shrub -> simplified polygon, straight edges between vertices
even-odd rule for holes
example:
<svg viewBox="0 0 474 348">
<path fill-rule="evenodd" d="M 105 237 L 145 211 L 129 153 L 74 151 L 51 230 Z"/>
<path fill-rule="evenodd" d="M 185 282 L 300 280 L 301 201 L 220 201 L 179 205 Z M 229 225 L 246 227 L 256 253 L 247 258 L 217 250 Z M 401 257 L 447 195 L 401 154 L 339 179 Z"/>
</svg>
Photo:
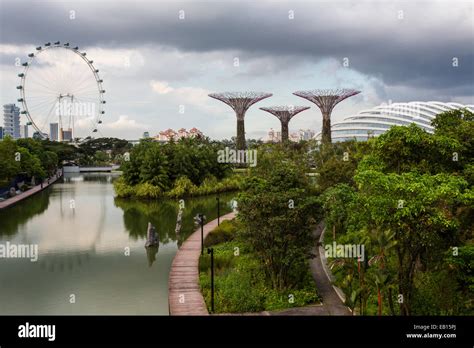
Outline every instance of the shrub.
<svg viewBox="0 0 474 348">
<path fill-rule="evenodd" d="M 205 246 L 207 247 L 221 243 L 230 241 L 234 239 L 237 232 L 237 223 L 233 220 L 231 221 L 228 220 L 221 222 L 221 224 L 209 233 L 205 241 Z"/>
<path fill-rule="evenodd" d="M 314 282 L 309 271 L 309 266 L 303 274 L 303 282 L 298 287 L 282 291 L 268 286 L 262 264 L 251 251 L 247 244 L 235 241 L 214 245 L 215 281 L 215 311 L 221 313 L 228 312 L 232 313 L 255 312 L 266 310 L 275 310 L 304 305 L 315 302 L 318 298 Z M 210 258 L 207 254 L 200 258 L 200 281 L 202 292 L 207 304 L 210 304 Z M 294 304 L 288 301 L 288 294 L 294 294 Z M 234 254 L 235 247 L 239 247 L 239 257 Z"/>
<path fill-rule="evenodd" d="M 176 198 L 183 197 L 187 195 L 192 195 L 196 190 L 196 186 L 192 183 L 190 179 L 185 176 L 180 176 L 175 182 L 173 188 L 169 191 L 167 193 L 168 196 L 172 198 Z"/>
<path fill-rule="evenodd" d="M 118 197 L 123 198 L 131 197 L 135 195 L 135 191 L 134 188 L 126 183 L 123 177 L 120 177 L 114 181 L 114 188 L 116 193 Z"/>
<path fill-rule="evenodd" d="M 159 186 L 155 186 L 149 183 L 144 183 L 136 185 L 135 190 L 135 196 L 139 198 L 155 198 L 155 199 L 161 196 L 162 191 Z"/>
</svg>

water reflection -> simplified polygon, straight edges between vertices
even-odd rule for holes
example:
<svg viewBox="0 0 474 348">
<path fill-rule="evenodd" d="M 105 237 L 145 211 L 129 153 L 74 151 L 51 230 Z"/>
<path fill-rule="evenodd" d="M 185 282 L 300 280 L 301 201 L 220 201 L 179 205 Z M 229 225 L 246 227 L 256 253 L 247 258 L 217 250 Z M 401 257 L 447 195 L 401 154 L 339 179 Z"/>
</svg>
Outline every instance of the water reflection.
<svg viewBox="0 0 474 348">
<path fill-rule="evenodd" d="M 115 205 L 123 210 L 123 218 L 124 224 L 131 238 L 137 240 L 146 238 L 147 227 L 149 222 L 155 226 L 161 243 L 168 243 L 171 241 L 177 241 L 179 247 L 195 229 L 193 217 L 200 213 L 204 212 L 209 222 L 217 217 L 217 205 L 215 196 L 206 196 L 187 199 L 184 200 L 184 209 L 181 209 L 180 215 L 180 202 L 177 200 L 161 199 L 157 201 L 139 201 L 114 198 Z M 231 193 L 220 196 L 220 211 L 222 215 L 227 213 L 231 210 L 229 202 L 233 199 L 234 195 Z M 181 219 L 180 229 L 175 228 Z"/>
<path fill-rule="evenodd" d="M 18 204 L 6 210 L 0 211 L 0 236 L 11 236 L 17 233 L 19 229 L 19 227 L 25 225 L 27 221 L 34 217 L 34 216 L 42 214 L 49 206 L 49 195 L 52 187 L 46 188 L 46 190 L 36 194 L 35 196 L 30 198 L 28 204 Z"/>
<path fill-rule="evenodd" d="M 180 205 L 178 200 L 134 201 L 115 199 L 112 183 L 118 176 L 111 174 L 69 174 L 59 183 L 9 209 L 0 212 L 0 243 L 38 244 L 38 262 L 21 259 L 0 259 L 0 314 L 168 314 L 168 304 L 167 299 L 169 270 L 178 246 L 195 230 L 193 216 L 202 212 L 210 220 L 216 217 L 217 210 L 215 196 L 185 199 L 181 215 L 181 225 L 177 223 Z M 160 246 L 145 248 L 148 222 L 155 226 Z M 228 203 L 234 195 L 221 195 L 221 215 L 231 210 Z M 72 306 L 68 300 L 71 293 L 76 294 L 77 304 Z M 74 200 L 74 209 L 69 203 Z"/>
</svg>

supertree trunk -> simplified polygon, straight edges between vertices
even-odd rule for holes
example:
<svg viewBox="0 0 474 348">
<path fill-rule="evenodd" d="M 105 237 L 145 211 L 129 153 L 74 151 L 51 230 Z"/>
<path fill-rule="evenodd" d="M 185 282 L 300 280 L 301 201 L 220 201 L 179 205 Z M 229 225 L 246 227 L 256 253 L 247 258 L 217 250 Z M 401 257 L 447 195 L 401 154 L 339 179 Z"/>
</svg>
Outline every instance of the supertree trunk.
<svg viewBox="0 0 474 348">
<path fill-rule="evenodd" d="M 321 140 L 322 140 L 323 143 L 331 143 L 331 123 L 330 114 L 324 113 L 326 114 L 323 114 L 322 136 Z"/>
<path fill-rule="evenodd" d="M 246 149 L 245 130 L 244 118 L 237 117 L 237 127 L 236 146 L 237 150 L 244 150 Z"/>
<path fill-rule="evenodd" d="M 329 89 L 327 90 L 321 90 L 299 91 L 293 93 L 293 94 L 306 99 L 316 104 L 320 108 L 323 118 L 323 122 L 321 136 L 321 141 L 324 143 L 331 143 L 331 114 L 335 106 L 340 102 L 361 92 L 353 89 Z"/>
<path fill-rule="evenodd" d="M 282 121 L 281 124 L 281 140 L 283 143 L 288 141 L 289 139 L 289 129 L 288 124 L 289 126 L 289 121 L 287 122 Z"/>
</svg>

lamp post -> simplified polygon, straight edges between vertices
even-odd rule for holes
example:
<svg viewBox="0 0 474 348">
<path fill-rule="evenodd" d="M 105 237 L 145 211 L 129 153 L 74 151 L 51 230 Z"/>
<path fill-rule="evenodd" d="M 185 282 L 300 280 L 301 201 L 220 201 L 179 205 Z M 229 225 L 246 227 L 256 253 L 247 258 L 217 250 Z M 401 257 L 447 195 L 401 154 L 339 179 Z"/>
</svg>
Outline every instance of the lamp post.
<svg viewBox="0 0 474 348">
<path fill-rule="evenodd" d="M 210 254 L 211 260 L 210 266 L 211 268 L 211 312 L 214 312 L 214 249 L 212 248 L 208 248 L 207 251 L 208 254 Z"/>
<path fill-rule="evenodd" d="M 198 216 L 199 216 L 199 220 L 201 228 L 201 255 L 203 255 L 204 245 L 203 232 L 204 216 L 201 212 Z"/>
<path fill-rule="evenodd" d="M 220 224 L 220 198 L 218 197 L 216 197 L 217 205 L 217 213 L 218 227 Z"/>
</svg>

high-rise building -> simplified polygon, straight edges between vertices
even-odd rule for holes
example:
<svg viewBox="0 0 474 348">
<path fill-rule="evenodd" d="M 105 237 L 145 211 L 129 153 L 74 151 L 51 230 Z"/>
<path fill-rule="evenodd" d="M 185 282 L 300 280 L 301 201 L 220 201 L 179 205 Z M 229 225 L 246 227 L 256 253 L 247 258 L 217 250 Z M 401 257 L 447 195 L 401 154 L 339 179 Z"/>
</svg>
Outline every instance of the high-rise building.
<svg viewBox="0 0 474 348">
<path fill-rule="evenodd" d="M 70 128 L 67 130 L 63 130 L 62 132 L 63 136 L 62 137 L 62 141 L 72 141 L 72 129 Z"/>
<path fill-rule="evenodd" d="M 146 139 L 150 137 L 149 132 L 145 131 L 143 134 L 142 138 L 145 138 Z"/>
<path fill-rule="evenodd" d="M 28 138 L 29 134 L 28 133 L 28 126 L 26 125 L 20 125 L 20 138 Z"/>
<path fill-rule="evenodd" d="M 14 139 L 20 138 L 20 109 L 14 104 L 6 104 L 3 106 L 4 110 L 4 136 L 9 135 Z"/>
<path fill-rule="evenodd" d="M 4 139 L 3 138 L 3 129 L 4 131 L 3 127 L 0 127 L 0 140 Z"/>
<path fill-rule="evenodd" d="M 58 123 L 50 123 L 50 130 L 49 139 L 52 141 L 58 141 L 59 139 L 59 127 Z"/>
<path fill-rule="evenodd" d="M 299 129 L 298 133 L 298 140 L 309 140 L 315 136 L 315 132 L 313 130 L 309 129 Z"/>
</svg>

